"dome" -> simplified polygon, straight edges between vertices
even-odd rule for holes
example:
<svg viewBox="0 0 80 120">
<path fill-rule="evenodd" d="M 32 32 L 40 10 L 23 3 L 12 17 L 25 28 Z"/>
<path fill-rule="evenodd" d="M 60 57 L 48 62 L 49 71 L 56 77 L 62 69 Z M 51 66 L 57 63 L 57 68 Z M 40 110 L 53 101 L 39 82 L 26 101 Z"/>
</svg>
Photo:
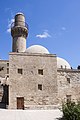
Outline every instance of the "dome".
<svg viewBox="0 0 80 120">
<path fill-rule="evenodd" d="M 29 48 L 27 48 L 25 52 L 30 53 L 38 53 L 45 54 L 49 54 L 49 51 L 44 47 L 40 45 L 34 45 L 30 46 Z"/>
<path fill-rule="evenodd" d="M 57 68 L 62 68 L 71 69 L 71 67 L 68 62 L 64 59 L 63 58 L 57 57 Z"/>
<path fill-rule="evenodd" d="M 19 13 L 16 13 L 16 15 L 23 15 L 23 16 L 25 15 L 21 12 L 17 12 Z"/>
</svg>

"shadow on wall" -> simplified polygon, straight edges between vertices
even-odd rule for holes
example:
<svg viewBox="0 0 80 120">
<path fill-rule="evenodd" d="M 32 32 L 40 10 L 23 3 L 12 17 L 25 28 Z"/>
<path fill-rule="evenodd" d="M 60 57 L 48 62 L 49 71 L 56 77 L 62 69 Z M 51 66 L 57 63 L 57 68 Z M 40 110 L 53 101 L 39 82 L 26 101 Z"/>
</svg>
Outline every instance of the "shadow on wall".
<svg viewBox="0 0 80 120">
<path fill-rule="evenodd" d="M 0 108 L 5 109 L 7 108 L 7 105 L 9 105 L 9 85 L 2 85 L 3 87 L 3 94 L 2 99 L 0 103 Z"/>
</svg>

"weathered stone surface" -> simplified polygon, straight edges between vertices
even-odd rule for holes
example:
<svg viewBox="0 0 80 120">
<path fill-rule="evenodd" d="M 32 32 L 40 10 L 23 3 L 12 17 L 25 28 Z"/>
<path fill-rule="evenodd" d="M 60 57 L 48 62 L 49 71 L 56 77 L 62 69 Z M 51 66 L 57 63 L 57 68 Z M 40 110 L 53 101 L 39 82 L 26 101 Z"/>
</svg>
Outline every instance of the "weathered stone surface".
<svg viewBox="0 0 80 120">
<path fill-rule="evenodd" d="M 9 68 L 9 66 L 7 66 L 7 62 L 8 63 L 10 62 L 7 60 L 0 60 L 0 77 L 5 78 L 3 77 L 7 76 L 7 68 Z"/>
<path fill-rule="evenodd" d="M 76 69 L 58 69 L 57 71 L 57 62 L 56 57 L 55 55 L 47 54 L 37 54 L 19 53 L 10 53 L 10 57 L 9 61 L 1 60 L 0 63 L 1 68 L 4 67 L 4 69 L 0 71 L 0 82 L 1 80 L 0 89 L 0 101 L 2 100 L 3 94 L 3 87 L 1 86 L 5 81 L 5 84 L 9 85 L 9 107 L 7 108 L 16 109 L 17 107 L 17 97 L 24 97 L 24 105 L 25 109 L 52 109 L 56 107 L 60 107 L 61 103 L 67 100 L 67 95 L 71 95 L 71 100 L 74 101 L 80 101 L 80 70 Z M 43 71 L 43 75 L 38 74 L 38 69 L 42 69 Z M 41 84 L 42 86 L 42 90 L 39 90 L 38 88 L 38 84 Z M 18 69 L 22 69 L 22 74 L 20 74 L 18 73 Z M 9 74 L 7 74 L 7 68 L 9 68 Z M 68 77 L 70 80 L 69 82 L 67 79 Z M 9 79 L 6 77 L 9 76 Z M 8 65 L 7 67 L 7 63 L 9 63 Z"/>
<path fill-rule="evenodd" d="M 58 88 L 58 95 L 59 103 L 63 103 L 61 102 L 66 101 L 66 95 L 71 95 L 71 100 L 76 102 L 79 101 L 80 101 L 80 70 L 75 70 L 71 69 L 73 70 L 58 70 L 57 74 Z M 70 84 L 67 80 L 67 78 L 70 78 Z"/>
<path fill-rule="evenodd" d="M 54 55 L 48 55 L 42 54 L 44 55 L 36 54 L 18 53 L 11 53 L 10 56 L 10 61 L 9 61 L 10 66 L 9 70 L 10 72 L 9 76 L 10 74 L 9 80 L 10 78 L 10 108 L 16 108 L 16 102 L 17 97 L 24 97 L 24 106 L 29 105 L 52 105 L 57 103 L 57 101 L 56 99 L 58 91 L 57 86 L 57 65 L 56 56 Z M 38 69 L 43 69 L 43 75 L 38 74 Z M 23 70 L 23 74 L 18 74 L 18 72 L 17 72 L 19 68 Z M 41 84 L 42 86 L 42 90 L 38 90 L 38 84 Z"/>
<path fill-rule="evenodd" d="M 10 53 L 10 57 L 9 61 L 1 60 L 0 62 L 0 66 L 1 68 L 4 67 L 4 69 L 0 71 L 0 82 L 1 80 L 0 89 L 0 101 L 2 100 L 3 92 L 3 87 L 1 86 L 5 81 L 5 84 L 9 85 L 9 107 L 7 108 L 16 109 L 17 107 L 17 97 L 24 97 L 24 105 L 25 109 L 52 109 L 56 107 L 59 107 L 62 103 L 63 102 L 67 100 L 67 95 L 71 95 L 71 100 L 74 101 L 80 101 L 80 70 L 76 69 L 58 69 L 57 71 L 57 62 L 56 57 L 55 55 L 47 54 L 37 54 L 19 53 Z M 38 69 L 42 69 L 43 71 L 43 75 L 38 74 Z M 38 88 L 38 84 L 41 84 L 42 86 L 42 90 L 39 90 Z M 18 73 L 18 69 L 22 69 L 22 74 L 20 74 Z M 9 68 L 9 74 L 7 74 L 7 68 Z M 70 80 L 69 82 L 67 79 L 68 77 Z M 7 66 L 7 63 L 9 63 L 9 66 Z M 9 76 L 9 79 L 6 77 Z"/>
</svg>

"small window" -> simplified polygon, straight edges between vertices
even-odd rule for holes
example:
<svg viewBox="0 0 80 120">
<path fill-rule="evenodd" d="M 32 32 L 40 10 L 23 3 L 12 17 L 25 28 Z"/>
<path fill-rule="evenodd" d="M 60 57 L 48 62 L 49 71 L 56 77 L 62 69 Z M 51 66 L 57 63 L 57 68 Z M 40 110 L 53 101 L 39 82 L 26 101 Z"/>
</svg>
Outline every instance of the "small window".
<svg viewBox="0 0 80 120">
<path fill-rule="evenodd" d="M 7 68 L 7 74 L 9 74 L 9 68 Z"/>
<path fill-rule="evenodd" d="M 66 66 L 65 64 L 65 68 L 66 70 Z"/>
<path fill-rule="evenodd" d="M 0 66 L 0 71 L 5 70 L 3 69 L 5 68 Z"/>
<path fill-rule="evenodd" d="M 66 95 L 67 101 L 67 103 L 71 102 L 71 95 Z"/>
<path fill-rule="evenodd" d="M 67 78 L 67 82 L 70 83 L 70 78 Z"/>
<path fill-rule="evenodd" d="M 43 69 L 38 69 L 38 74 L 43 75 Z"/>
<path fill-rule="evenodd" d="M 17 48 L 17 53 L 19 51 Z"/>
<path fill-rule="evenodd" d="M 23 70 L 22 69 L 18 69 L 18 73 L 21 74 L 23 73 Z"/>
<path fill-rule="evenodd" d="M 9 67 L 9 63 L 7 63 L 7 67 Z"/>
<path fill-rule="evenodd" d="M 38 84 L 38 90 L 42 90 L 42 84 Z"/>
<path fill-rule="evenodd" d="M 9 75 L 7 75 L 7 78 L 9 78 Z"/>
<path fill-rule="evenodd" d="M 63 66 L 61 64 L 61 69 L 63 69 Z"/>
</svg>

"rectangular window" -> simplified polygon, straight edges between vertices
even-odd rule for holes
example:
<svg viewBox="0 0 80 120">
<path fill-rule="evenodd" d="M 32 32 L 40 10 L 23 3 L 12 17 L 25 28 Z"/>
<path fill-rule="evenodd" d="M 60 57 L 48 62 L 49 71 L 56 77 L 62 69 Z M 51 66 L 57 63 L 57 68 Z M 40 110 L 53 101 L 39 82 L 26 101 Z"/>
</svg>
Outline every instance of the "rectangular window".
<svg viewBox="0 0 80 120">
<path fill-rule="evenodd" d="M 66 95 L 67 101 L 67 103 L 71 102 L 71 95 Z"/>
<path fill-rule="evenodd" d="M 9 75 L 7 75 L 7 78 L 9 78 Z"/>
<path fill-rule="evenodd" d="M 9 68 L 7 68 L 7 74 L 9 74 Z"/>
<path fill-rule="evenodd" d="M 38 90 L 42 90 L 42 84 L 38 84 Z"/>
<path fill-rule="evenodd" d="M 3 69 L 5 68 L 0 66 L 0 71 L 5 70 Z"/>
<path fill-rule="evenodd" d="M 7 67 L 9 67 L 9 63 L 7 63 Z"/>
<path fill-rule="evenodd" d="M 38 74 L 43 75 L 43 69 L 38 69 Z"/>
<path fill-rule="evenodd" d="M 18 73 L 21 74 L 23 73 L 23 70 L 22 69 L 18 69 Z"/>
<path fill-rule="evenodd" d="M 70 78 L 67 78 L 67 82 L 70 83 Z"/>
</svg>

